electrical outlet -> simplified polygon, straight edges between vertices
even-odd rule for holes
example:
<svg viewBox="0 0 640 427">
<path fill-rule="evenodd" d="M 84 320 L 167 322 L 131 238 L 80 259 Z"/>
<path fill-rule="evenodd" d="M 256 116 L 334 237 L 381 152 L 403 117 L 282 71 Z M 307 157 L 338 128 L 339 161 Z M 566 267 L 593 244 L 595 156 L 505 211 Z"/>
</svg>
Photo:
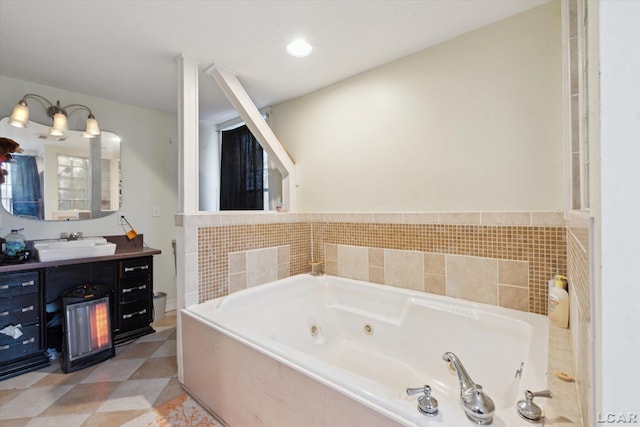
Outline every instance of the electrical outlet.
<svg viewBox="0 0 640 427">
<path fill-rule="evenodd" d="M 121 225 L 127 225 L 125 220 L 126 214 L 122 213 L 118 213 L 118 224 Z"/>
</svg>

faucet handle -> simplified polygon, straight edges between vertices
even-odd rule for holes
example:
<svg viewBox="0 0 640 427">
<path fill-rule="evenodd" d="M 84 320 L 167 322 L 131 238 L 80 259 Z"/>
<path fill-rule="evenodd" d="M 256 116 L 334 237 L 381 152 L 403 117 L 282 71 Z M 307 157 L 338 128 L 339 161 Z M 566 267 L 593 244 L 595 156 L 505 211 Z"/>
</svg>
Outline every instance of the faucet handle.
<svg viewBox="0 0 640 427">
<path fill-rule="evenodd" d="M 423 414 L 429 416 L 436 416 L 438 413 L 438 402 L 435 398 L 431 397 L 431 389 L 429 385 L 424 385 L 424 387 L 416 388 L 407 388 L 406 392 L 409 396 L 417 394 L 424 393 L 421 397 L 419 395 L 417 409 Z"/>
<path fill-rule="evenodd" d="M 542 410 L 537 404 L 533 403 L 533 399 L 536 397 L 552 398 L 552 393 L 550 390 L 546 390 L 535 392 L 529 390 L 525 390 L 524 394 L 526 399 L 518 401 L 517 406 L 517 410 L 519 415 L 527 421 L 536 423 L 541 421 L 543 417 Z"/>
</svg>

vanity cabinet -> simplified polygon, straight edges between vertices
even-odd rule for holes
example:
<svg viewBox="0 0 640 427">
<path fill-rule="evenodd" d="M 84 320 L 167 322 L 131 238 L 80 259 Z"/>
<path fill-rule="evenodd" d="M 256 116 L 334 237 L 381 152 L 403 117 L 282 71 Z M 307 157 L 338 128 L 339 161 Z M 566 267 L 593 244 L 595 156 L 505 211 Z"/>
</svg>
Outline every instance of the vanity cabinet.
<svg viewBox="0 0 640 427">
<path fill-rule="evenodd" d="M 33 369 L 48 364 L 44 337 L 42 296 L 39 270 L 25 272 L 0 274 L 0 331 L 13 325 L 15 333 L 9 335 L 4 333 L 0 334 L 0 379 L 11 376 L 21 372 L 25 369 Z M 7 329 L 7 333 L 11 332 Z"/>
<path fill-rule="evenodd" d="M 0 330 L 12 325 L 23 333 L 18 338 L 0 333 L 0 380 L 49 365 L 47 349 L 54 348 L 59 351 L 63 342 L 61 323 L 54 321 L 56 316 L 63 316 L 60 297 L 63 293 L 79 285 L 88 284 L 101 285 L 111 292 L 111 330 L 114 344 L 118 344 L 155 332 L 151 325 L 153 318 L 153 255 L 160 254 L 159 250 L 144 248 L 125 248 L 109 256 L 60 261 L 42 262 L 34 261 L 18 265 L 0 266 Z"/>
</svg>

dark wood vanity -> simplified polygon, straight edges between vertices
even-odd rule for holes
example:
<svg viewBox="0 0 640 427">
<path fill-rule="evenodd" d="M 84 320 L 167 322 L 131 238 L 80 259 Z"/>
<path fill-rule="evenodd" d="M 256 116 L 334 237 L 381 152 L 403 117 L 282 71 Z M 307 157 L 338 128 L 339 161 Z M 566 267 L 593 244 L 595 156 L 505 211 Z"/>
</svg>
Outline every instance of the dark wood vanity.
<svg viewBox="0 0 640 427">
<path fill-rule="evenodd" d="M 61 328 L 49 327 L 61 294 L 79 285 L 89 284 L 107 287 L 111 293 L 111 326 L 113 342 L 119 344 L 153 332 L 151 325 L 153 318 L 153 255 L 161 254 L 160 250 L 143 247 L 141 235 L 130 242 L 125 236 L 107 236 L 107 240 L 117 244 L 115 255 L 44 262 L 32 260 L 24 264 L 0 265 L 0 329 L 20 324 L 22 335 L 16 338 L 0 333 L 0 380 L 8 378 L 50 364 L 46 349 L 58 347 L 61 339 Z"/>
</svg>

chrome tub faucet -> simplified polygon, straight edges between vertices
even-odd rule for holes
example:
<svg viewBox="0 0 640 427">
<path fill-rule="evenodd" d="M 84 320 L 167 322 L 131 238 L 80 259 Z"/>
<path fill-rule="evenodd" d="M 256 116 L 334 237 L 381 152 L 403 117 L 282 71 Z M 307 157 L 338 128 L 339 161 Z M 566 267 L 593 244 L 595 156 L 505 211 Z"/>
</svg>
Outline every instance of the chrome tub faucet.
<svg viewBox="0 0 640 427">
<path fill-rule="evenodd" d="M 487 395 L 484 392 L 481 385 L 477 384 L 473 381 L 457 356 L 451 352 L 446 352 L 443 356 L 443 361 L 451 363 L 457 374 L 460 385 L 460 397 L 466 416 L 472 421 L 480 425 L 487 425 L 492 423 L 495 410 L 495 406 L 493 400 Z"/>
</svg>

